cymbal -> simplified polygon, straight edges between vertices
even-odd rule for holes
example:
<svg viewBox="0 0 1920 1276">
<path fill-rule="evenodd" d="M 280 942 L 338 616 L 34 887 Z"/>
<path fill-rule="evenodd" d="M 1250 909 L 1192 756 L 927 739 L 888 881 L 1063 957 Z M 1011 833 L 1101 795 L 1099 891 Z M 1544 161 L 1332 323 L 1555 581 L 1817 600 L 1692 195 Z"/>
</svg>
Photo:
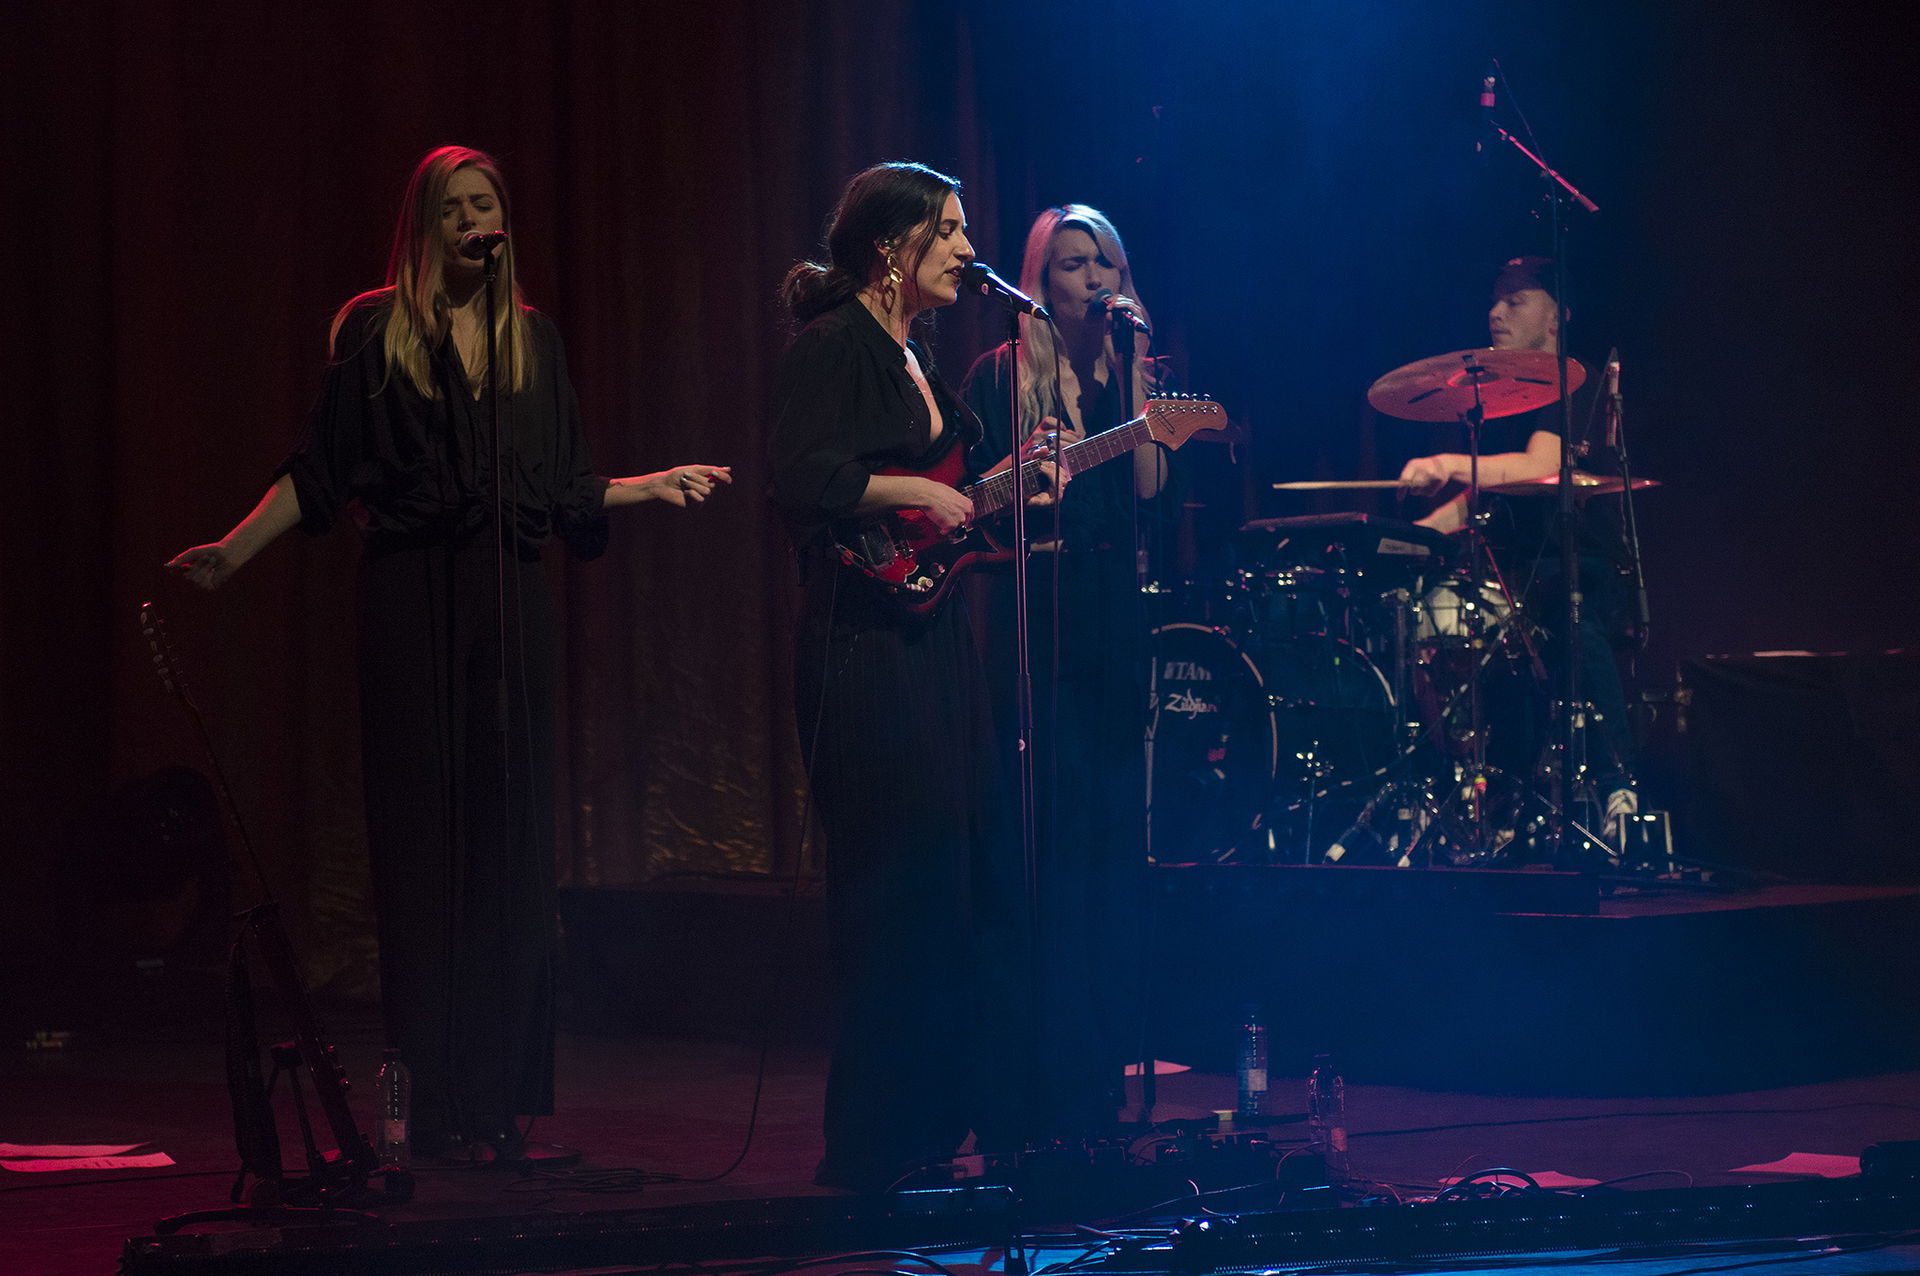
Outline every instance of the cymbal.
<svg viewBox="0 0 1920 1276">
<path fill-rule="evenodd" d="M 1485 485 L 1480 489 L 1483 493 L 1513 496 L 1551 496 L 1556 494 L 1559 484 L 1559 473 L 1553 473 L 1548 475 L 1505 483 Z M 1580 471 L 1573 471 L 1572 484 L 1576 498 L 1616 494 L 1624 490 L 1625 485 L 1621 477 L 1597 475 Z M 1645 478 L 1635 478 L 1631 486 L 1636 490 L 1659 486 L 1661 481 Z"/>
<path fill-rule="evenodd" d="M 1376 411 L 1404 419 L 1433 422 L 1453 421 L 1466 415 L 1475 405 L 1475 382 L 1484 417 L 1490 419 L 1519 413 L 1553 403 L 1560 397 L 1556 355 L 1546 351 L 1485 348 L 1454 352 L 1416 361 L 1385 374 L 1370 387 L 1367 398 Z M 1567 373 L 1569 393 L 1584 383 L 1587 370 L 1576 360 L 1568 359 Z"/>
</svg>

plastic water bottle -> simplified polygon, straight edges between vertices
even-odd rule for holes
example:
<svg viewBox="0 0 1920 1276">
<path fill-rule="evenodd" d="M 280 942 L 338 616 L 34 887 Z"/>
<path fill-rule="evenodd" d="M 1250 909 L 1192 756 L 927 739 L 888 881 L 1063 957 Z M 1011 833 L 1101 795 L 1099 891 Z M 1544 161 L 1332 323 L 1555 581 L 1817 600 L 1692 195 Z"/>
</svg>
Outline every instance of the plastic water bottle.
<svg viewBox="0 0 1920 1276">
<path fill-rule="evenodd" d="M 379 1109 L 375 1146 L 378 1169 L 383 1170 L 407 1170 L 410 1163 L 410 1128 L 411 1079 L 409 1071 L 394 1048 L 386 1048 L 375 1086 Z"/>
<path fill-rule="evenodd" d="M 1262 1116 L 1268 1087 L 1268 1052 L 1266 1032 L 1257 1007 L 1248 1005 L 1243 1016 L 1237 1071 L 1237 1093 L 1236 1118 L 1243 1120 L 1255 1120 Z"/>
<path fill-rule="evenodd" d="M 1316 1055 L 1307 1088 L 1308 1129 L 1308 1149 L 1323 1158 L 1330 1183 L 1346 1178 L 1349 1166 L 1343 1078 L 1334 1066 L 1330 1055 Z"/>
</svg>

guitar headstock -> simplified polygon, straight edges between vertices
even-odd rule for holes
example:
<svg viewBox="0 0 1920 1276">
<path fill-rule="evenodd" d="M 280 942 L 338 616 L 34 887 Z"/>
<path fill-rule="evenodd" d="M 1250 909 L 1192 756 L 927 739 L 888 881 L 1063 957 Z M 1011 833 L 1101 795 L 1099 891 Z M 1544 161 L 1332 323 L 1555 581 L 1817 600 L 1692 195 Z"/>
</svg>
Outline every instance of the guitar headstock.
<svg viewBox="0 0 1920 1276">
<path fill-rule="evenodd" d="M 165 689 L 190 704 L 191 699 L 166 622 L 156 603 L 146 602 L 140 606 L 140 628 L 150 647 L 152 667 Z"/>
<path fill-rule="evenodd" d="M 1170 449 L 1178 448 L 1200 431 L 1227 429 L 1228 417 L 1220 404 L 1204 396 L 1181 394 L 1154 397 L 1146 401 L 1142 415 L 1152 440 Z"/>
</svg>

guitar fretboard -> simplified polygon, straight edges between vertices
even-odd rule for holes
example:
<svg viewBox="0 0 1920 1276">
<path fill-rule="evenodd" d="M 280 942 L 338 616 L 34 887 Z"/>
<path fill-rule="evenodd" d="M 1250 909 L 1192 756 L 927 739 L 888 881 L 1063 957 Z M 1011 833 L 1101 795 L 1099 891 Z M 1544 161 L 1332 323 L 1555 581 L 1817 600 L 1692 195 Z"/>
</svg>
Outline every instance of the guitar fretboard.
<svg viewBox="0 0 1920 1276">
<path fill-rule="evenodd" d="M 1061 450 L 1061 460 L 1070 475 L 1079 474 L 1153 440 L 1147 418 L 1143 415 L 1129 422 L 1071 444 Z M 976 518 L 984 518 L 1011 506 L 1014 493 L 1015 471 L 1011 469 L 978 482 L 964 491 L 974 503 Z M 1023 462 L 1018 471 L 1021 497 L 1029 497 L 1045 489 L 1046 483 L 1041 468 L 1044 458 Z"/>
</svg>

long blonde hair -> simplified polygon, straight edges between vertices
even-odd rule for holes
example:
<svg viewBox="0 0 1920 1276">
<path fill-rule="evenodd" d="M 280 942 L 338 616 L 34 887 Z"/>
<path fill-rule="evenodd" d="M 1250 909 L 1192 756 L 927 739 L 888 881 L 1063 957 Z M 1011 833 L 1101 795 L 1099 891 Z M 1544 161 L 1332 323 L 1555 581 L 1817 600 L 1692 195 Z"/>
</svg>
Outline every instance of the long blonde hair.
<svg viewBox="0 0 1920 1276">
<path fill-rule="evenodd" d="M 509 197 L 496 161 L 485 152 L 461 146 L 443 146 L 430 151 L 415 168 L 407 184 L 394 233 L 384 289 L 352 299 L 336 314 L 329 335 L 329 348 L 336 351 L 340 332 L 349 314 L 370 299 L 384 295 L 388 316 L 383 343 L 388 377 L 398 368 L 424 398 L 437 395 L 430 371 L 430 353 L 448 334 L 451 307 L 444 285 L 445 244 L 441 229 L 442 206 L 452 176 L 461 169 L 474 168 L 487 178 L 499 199 L 503 229 L 511 226 Z M 533 354 L 527 307 L 517 282 L 513 242 L 510 237 L 498 249 L 495 293 L 510 303 L 496 306 L 495 339 L 503 362 L 502 391 L 510 393 L 525 390 L 532 377 Z"/>
<path fill-rule="evenodd" d="M 1083 204 L 1069 204 L 1045 210 L 1036 217 L 1027 237 L 1019 282 L 1023 292 L 1044 302 L 1054 241 L 1062 231 L 1078 229 L 1090 235 L 1102 255 L 1119 270 L 1120 293 L 1139 302 L 1124 245 L 1111 221 L 1098 210 Z M 1022 346 L 1020 354 L 1020 411 L 1023 430 L 1030 430 L 1053 411 L 1059 398 L 1057 341 L 1052 326 L 1022 315 Z M 1134 402 L 1137 407 L 1145 402 L 1148 386 L 1143 359 L 1134 363 Z M 1110 333 L 1105 342 L 1104 357 L 1111 375 L 1117 361 Z M 1146 316 L 1145 304 L 1141 302 L 1141 315 Z"/>
</svg>

